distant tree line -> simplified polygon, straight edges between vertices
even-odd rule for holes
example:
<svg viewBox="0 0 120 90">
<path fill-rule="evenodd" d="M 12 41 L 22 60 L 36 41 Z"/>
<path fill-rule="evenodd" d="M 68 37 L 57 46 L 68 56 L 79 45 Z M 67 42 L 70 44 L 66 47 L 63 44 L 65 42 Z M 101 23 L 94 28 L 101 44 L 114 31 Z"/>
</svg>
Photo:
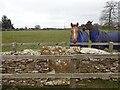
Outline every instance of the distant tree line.
<svg viewBox="0 0 120 90">
<path fill-rule="evenodd" d="M 44 28 L 40 29 L 36 28 L 30 28 L 24 27 L 26 28 L 15 28 L 14 30 L 18 31 L 21 30 L 70 30 L 70 28 L 65 28 L 67 29 L 61 28 Z"/>
</svg>

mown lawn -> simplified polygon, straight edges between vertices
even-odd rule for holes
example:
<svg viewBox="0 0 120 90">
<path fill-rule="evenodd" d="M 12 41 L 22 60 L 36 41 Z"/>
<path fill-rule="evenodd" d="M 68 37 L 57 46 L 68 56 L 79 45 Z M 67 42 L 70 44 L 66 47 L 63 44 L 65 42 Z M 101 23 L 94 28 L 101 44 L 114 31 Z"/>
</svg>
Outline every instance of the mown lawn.
<svg viewBox="0 0 120 90">
<path fill-rule="evenodd" d="M 2 39 L 2 43 L 13 43 L 11 42 L 23 43 L 38 42 L 69 42 L 70 35 L 70 31 L 68 30 L 39 30 L 29 31 L 25 30 L 27 31 L 8 31 L 0 32 L 2 35 L 1 34 Z M 41 47 L 39 46 L 19 46 L 18 45 L 17 50 L 30 49 L 38 49 Z M 11 51 L 12 49 L 13 48 L 4 46 L 3 48 L 2 46 L 2 51 Z"/>
<path fill-rule="evenodd" d="M 40 31 L 36 30 L 35 30 L 33 31 L 6 31 L 2 32 L 2 42 L 5 43 L 20 42 L 69 42 L 70 32 L 69 30 L 46 30 L 42 31 L 44 30 L 38 30 Z"/>
</svg>

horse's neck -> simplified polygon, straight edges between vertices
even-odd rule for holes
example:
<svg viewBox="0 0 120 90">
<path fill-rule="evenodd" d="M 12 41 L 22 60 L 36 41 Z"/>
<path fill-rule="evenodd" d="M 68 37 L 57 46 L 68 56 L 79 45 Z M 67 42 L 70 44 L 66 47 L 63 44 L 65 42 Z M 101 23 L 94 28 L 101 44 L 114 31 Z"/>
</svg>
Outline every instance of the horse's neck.
<svg viewBox="0 0 120 90">
<path fill-rule="evenodd" d="M 96 31 L 96 32 L 100 32 L 101 31 L 97 28 L 94 28 L 94 27 L 90 29 L 89 32 Z"/>
<path fill-rule="evenodd" d="M 99 29 L 95 28 L 91 28 L 89 32 L 90 38 L 90 40 L 94 42 L 95 41 L 97 40 L 100 34 L 101 33 Z"/>
<path fill-rule="evenodd" d="M 80 41 L 82 40 L 82 31 L 80 29 L 78 32 L 78 36 L 77 40 Z"/>
<path fill-rule="evenodd" d="M 78 31 L 78 36 L 84 32 L 81 30 Z"/>
</svg>

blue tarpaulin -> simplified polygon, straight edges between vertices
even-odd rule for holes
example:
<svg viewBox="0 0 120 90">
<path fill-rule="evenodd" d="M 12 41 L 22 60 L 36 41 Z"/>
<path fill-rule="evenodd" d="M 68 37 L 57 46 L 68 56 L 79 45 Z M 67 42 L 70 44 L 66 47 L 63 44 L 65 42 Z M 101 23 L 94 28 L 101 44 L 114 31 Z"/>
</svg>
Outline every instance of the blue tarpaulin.
<svg viewBox="0 0 120 90">
<path fill-rule="evenodd" d="M 97 30 L 91 30 L 90 33 L 90 40 L 93 42 L 107 42 L 111 41 L 116 42 L 120 42 L 120 32 L 104 32 Z"/>
<path fill-rule="evenodd" d="M 93 42 L 111 42 L 109 41 L 120 43 L 120 32 L 115 31 L 117 32 L 105 32 L 101 31 L 98 29 L 94 30 L 96 29 L 92 30 L 90 30 L 89 35 L 88 37 L 88 33 L 86 31 L 80 30 L 79 29 L 78 34 L 77 43 L 85 42 L 89 42 L 88 41 L 90 35 L 90 40 Z M 99 46 L 96 45 L 92 45 L 93 48 L 98 48 L 99 47 L 99 49 L 105 49 L 103 48 L 108 47 L 108 44 L 107 46 L 103 45 Z M 114 49 L 120 49 L 120 46 L 114 46 Z M 70 43 L 74 42 L 72 40 L 72 36 L 70 36 Z"/>
<path fill-rule="evenodd" d="M 78 33 L 77 43 L 86 42 L 88 42 L 88 33 L 85 31 L 79 30 Z M 72 34 L 70 37 L 70 43 L 74 42 L 72 40 Z"/>
<path fill-rule="evenodd" d="M 114 42 L 120 42 L 120 32 L 116 32 L 118 31 L 114 32 L 106 32 L 112 40 Z"/>
<path fill-rule="evenodd" d="M 89 34 L 90 34 L 90 39 L 93 43 L 94 42 L 98 39 L 99 34 L 99 30 L 91 30 Z"/>
<path fill-rule="evenodd" d="M 115 31 L 117 32 L 103 32 L 99 30 L 91 30 L 89 34 L 90 34 L 90 40 L 93 42 L 110 42 L 110 41 L 119 43 L 120 41 L 120 32 Z M 103 48 L 107 47 L 109 46 L 102 45 L 100 46 L 92 45 L 93 48 L 98 48 L 99 47 L 101 49 L 105 49 Z M 114 49 L 120 49 L 120 46 L 114 46 Z"/>
</svg>

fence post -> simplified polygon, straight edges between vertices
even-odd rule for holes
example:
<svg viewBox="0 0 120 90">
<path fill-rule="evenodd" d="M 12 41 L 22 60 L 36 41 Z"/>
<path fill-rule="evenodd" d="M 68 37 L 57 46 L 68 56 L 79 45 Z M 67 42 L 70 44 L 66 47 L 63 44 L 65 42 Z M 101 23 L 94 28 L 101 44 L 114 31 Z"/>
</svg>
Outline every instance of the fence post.
<svg viewBox="0 0 120 90">
<path fill-rule="evenodd" d="M 12 45 L 12 50 L 15 51 L 16 51 L 16 46 L 17 46 L 16 42 L 13 42 Z"/>
<path fill-rule="evenodd" d="M 113 42 L 109 42 L 109 52 L 111 53 L 113 49 Z"/>
<path fill-rule="evenodd" d="M 75 59 L 71 59 L 70 64 L 70 73 L 72 74 L 76 72 L 76 66 Z M 75 88 L 76 86 L 76 79 L 74 78 L 70 78 L 70 88 Z"/>
</svg>

